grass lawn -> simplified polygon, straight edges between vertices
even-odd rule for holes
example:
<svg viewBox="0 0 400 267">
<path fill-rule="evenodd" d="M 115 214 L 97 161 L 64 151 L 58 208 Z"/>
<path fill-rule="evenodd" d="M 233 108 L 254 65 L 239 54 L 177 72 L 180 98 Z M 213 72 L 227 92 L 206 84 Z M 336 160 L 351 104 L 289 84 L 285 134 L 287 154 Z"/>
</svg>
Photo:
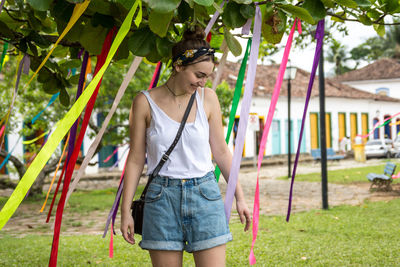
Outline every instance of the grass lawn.
<svg viewBox="0 0 400 267">
<path fill-rule="evenodd" d="M 293 214 L 290 223 L 286 223 L 284 216 L 261 216 L 259 226 L 259 233 L 255 249 L 255 253 L 257 260 L 257 266 L 397 266 L 400 261 L 400 198 L 386 202 L 366 202 L 360 206 L 339 206 L 326 211 L 318 210 Z M 109 235 L 103 240 L 100 235 L 61 235 L 60 241 L 58 262 L 60 266 L 85 266 L 89 265 L 110 266 L 150 266 L 150 262 L 147 252 L 140 249 L 137 245 L 131 246 L 122 239 L 121 235 L 117 234 L 114 238 L 114 258 L 110 259 L 108 253 Z M 48 235 L 34 233 L 21 237 L 14 237 L 0 231 L 0 266 L 44 266 L 48 264 L 52 240 L 51 230 Z M 227 244 L 227 266 L 247 266 L 251 240 L 251 232 L 244 233 L 237 217 L 233 217 L 230 227 L 235 240 Z M 75 201 L 80 204 L 81 209 L 76 208 L 75 212 L 89 212 L 99 208 L 89 202 L 101 202 L 99 196 L 107 197 L 106 190 L 82 193 L 75 193 Z M 194 266 L 191 254 L 184 253 L 184 266 Z M 140 240 L 140 236 L 136 236 L 137 244 Z"/>
<path fill-rule="evenodd" d="M 368 173 L 374 173 L 383 174 L 385 163 L 377 165 L 364 167 L 351 168 L 336 170 L 328 170 L 328 182 L 331 183 L 343 184 L 358 183 L 360 182 L 365 183 L 369 183 L 369 181 L 366 177 Z M 296 174 L 295 181 L 321 182 L 321 174 L 319 171 L 318 173 L 300 174 Z M 284 176 L 277 178 L 283 180 L 287 180 L 287 176 Z M 394 179 L 392 183 L 398 183 L 400 179 Z M 395 175 L 399 172 L 400 168 L 396 168 Z"/>
</svg>

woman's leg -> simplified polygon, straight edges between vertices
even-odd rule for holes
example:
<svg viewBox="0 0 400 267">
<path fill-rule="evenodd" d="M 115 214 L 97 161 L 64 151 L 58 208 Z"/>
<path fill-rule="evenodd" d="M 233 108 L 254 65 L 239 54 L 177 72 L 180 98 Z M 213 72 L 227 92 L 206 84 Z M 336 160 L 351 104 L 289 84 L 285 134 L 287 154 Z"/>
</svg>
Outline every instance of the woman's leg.
<svg viewBox="0 0 400 267">
<path fill-rule="evenodd" d="M 196 267 L 224 267 L 225 265 L 225 254 L 226 244 L 215 247 L 199 251 L 193 252 Z"/>
<path fill-rule="evenodd" d="M 152 261 L 152 265 L 155 267 L 180 267 L 182 266 L 182 262 L 183 252 L 181 251 L 176 251 L 156 250 L 149 250 L 150 256 Z"/>
</svg>

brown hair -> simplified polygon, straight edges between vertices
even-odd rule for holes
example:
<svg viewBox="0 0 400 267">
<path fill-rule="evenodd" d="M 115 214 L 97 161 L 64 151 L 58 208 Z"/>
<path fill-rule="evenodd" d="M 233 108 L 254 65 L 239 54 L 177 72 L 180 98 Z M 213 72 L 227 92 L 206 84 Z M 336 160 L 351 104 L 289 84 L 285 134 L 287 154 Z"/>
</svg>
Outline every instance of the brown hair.
<svg viewBox="0 0 400 267">
<path fill-rule="evenodd" d="M 183 54 L 186 50 L 193 49 L 198 49 L 202 47 L 209 48 L 211 48 L 209 43 L 204 39 L 205 37 L 205 33 L 204 31 L 200 26 L 196 25 L 193 29 L 189 28 L 184 32 L 183 37 L 181 40 L 172 47 L 172 58 L 175 58 Z M 201 57 L 203 60 L 198 60 L 194 61 L 197 62 L 202 61 L 205 59 L 210 60 L 214 62 L 214 57 L 209 55 L 207 55 L 203 57 L 204 56 Z"/>
</svg>

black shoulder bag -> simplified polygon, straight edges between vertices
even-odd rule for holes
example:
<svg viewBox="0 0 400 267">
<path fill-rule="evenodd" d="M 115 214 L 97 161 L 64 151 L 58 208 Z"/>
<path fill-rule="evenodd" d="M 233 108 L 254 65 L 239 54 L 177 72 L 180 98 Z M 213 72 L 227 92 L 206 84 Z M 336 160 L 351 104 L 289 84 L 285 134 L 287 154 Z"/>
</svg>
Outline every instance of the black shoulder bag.
<svg viewBox="0 0 400 267">
<path fill-rule="evenodd" d="M 132 211 L 132 215 L 134 222 L 134 233 L 141 235 L 142 233 L 143 219 L 143 215 L 145 204 L 145 196 L 148 188 L 153 178 L 157 176 L 160 170 L 164 164 L 168 159 L 170 154 L 176 145 L 179 140 L 181 135 L 188 116 L 189 114 L 195 98 L 196 92 L 194 92 L 190 99 L 179 128 L 176 136 L 173 142 L 169 148 L 164 154 L 156 167 L 153 171 L 151 175 L 149 176 L 148 181 L 139 199 L 134 201 L 131 206 Z"/>
</svg>

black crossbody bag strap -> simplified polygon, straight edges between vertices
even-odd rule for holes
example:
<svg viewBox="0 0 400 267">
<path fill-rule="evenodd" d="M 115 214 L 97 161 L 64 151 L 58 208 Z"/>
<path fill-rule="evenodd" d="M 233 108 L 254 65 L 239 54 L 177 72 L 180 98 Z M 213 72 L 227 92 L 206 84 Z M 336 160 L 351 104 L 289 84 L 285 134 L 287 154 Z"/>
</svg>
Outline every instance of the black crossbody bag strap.
<svg viewBox="0 0 400 267">
<path fill-rule="evenodd" d="M 155 168 L 152 173 L 149 177 L 148 181 L 142 193 L 140 199 L 144 199 L 145 195 L 150 184 L 153 178 L 158 175 L 158 174 L 160 170 L 164 164 L 169 158 L 169 156 L 175 147 L 179 140 L 191 109 L 196 95 L 196 92 L 194 92 L 191 97 L 189 101 L 188 105 L 186 109 L 182 120 L 176 136 L 174 140 L 167 151 L 164 153 L 160 160 L 158 164 Z"/>
</svg>

